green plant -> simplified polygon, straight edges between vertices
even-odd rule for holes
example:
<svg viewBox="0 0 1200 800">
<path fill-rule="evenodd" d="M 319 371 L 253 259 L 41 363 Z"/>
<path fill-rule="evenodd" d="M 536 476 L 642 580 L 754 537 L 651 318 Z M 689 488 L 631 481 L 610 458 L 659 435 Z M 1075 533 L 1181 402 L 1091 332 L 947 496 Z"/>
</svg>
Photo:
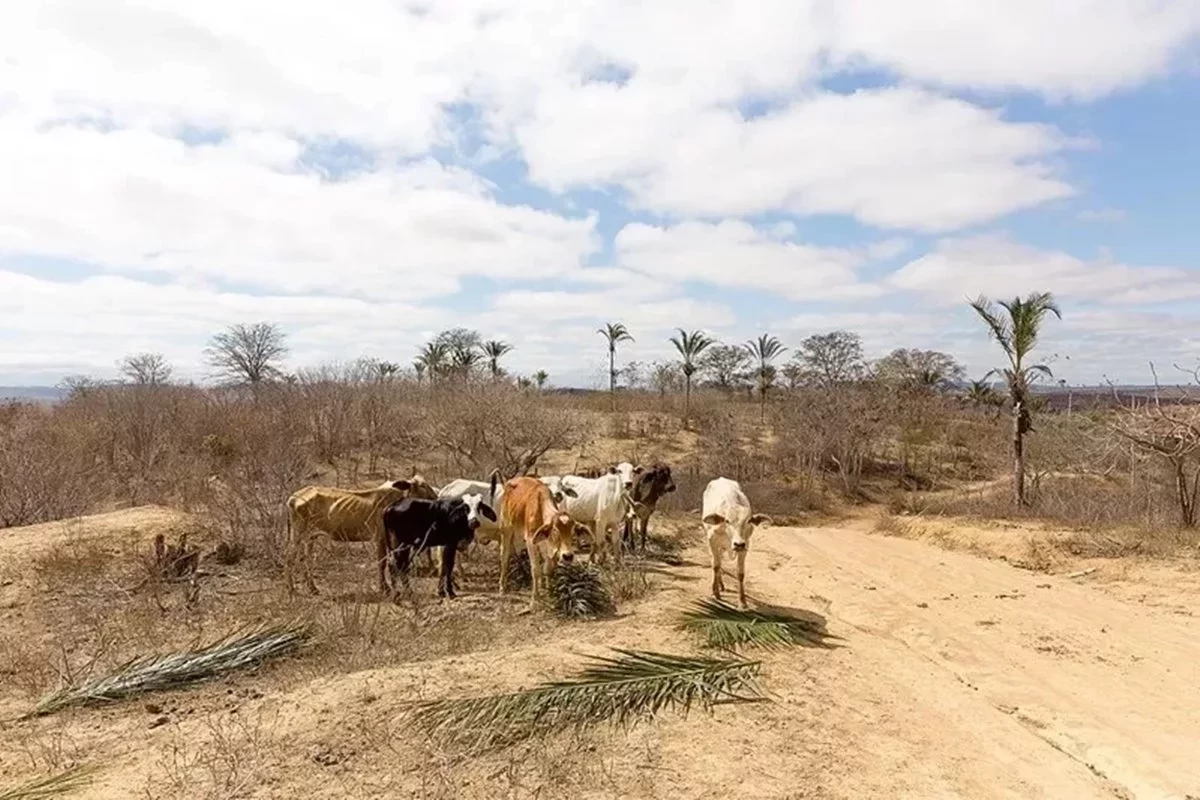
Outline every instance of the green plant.
<svg viewBox="0 0 1200 800">
<path fill-rule="evenodd" d="M 616 397 L 615 393 L 617 372 L 615 365 L 615 356 L 617 344 L 624 342 L 631 342 L 635 340 L 622 323 L 608 323 L 597 331 L 606 339 L 608 348 L 609 358 L 610 395 L 612 411 L 616 411 Z"/>
<path fill-rule="evenodd" d="M 0 800 L 47 800 L 87 786 L 91 781 L 93 768 L 85 765 L 78 765 L 59 773 L 30 781 L 14 787 L 0 790 Z"/>
<path fill-rule="evenodd" d="M 311 641 L 311 632 L 307 625 L 296 624 L 290 626 L 263 628 L 241 635 L 231 635 L 200 649 L 155 656 L 145 656 L 134 658 L 110 672 L 61 689 L 41 699 L 28 716 L 46 715 L 70 706 L 95 704 L 114 701 L 141 693 L 179 688 L 233 671 L 250 667 L 297 650 Z"/>
<path fill-rule="evenodd" d="M 599 568 L 591 563 L 559 563 L 552 575 L 548 601 L 555 613 L 565 618 L 588 618 L 615 613 L 615 603 Z"/>
<path fill-rule="evenodd" d="M 684 423 L 686 428 L 690 415 L 690 403 L 692 383 L 692 378 L 697 370 L 697 359 L 710 347 L 714 344 L 715 340 L 698 330 L 689 332 L 684 329 L 680 328 L 677 336 L 669 338 L 670 343 L 674 346 L 681 358 L 681 367 L 685 380 L 685 400 Z"/>
<path fill-rule="evenodd" d="M 760 701 L 764 698 L 756 682 L 761 662 L 741 659 L 718 659 L 616 649 L 617 657 L 592 657 L 591 664 L 569 680 L 543 683 L 524 691 L 473 698 L 440 700 L 418 704 L 409 713 L 410 719 L 425 731 L 437 746 L 458 745 L 475 751 L 505 746 L 533 736 L 560 731 L 579 731 L 602 722 L 628 728 L 668 708 L 687 715 L 695 705 L 707 710 L 720 703 Z"/>
<path fill-rule="evenodd" d="M 829 640 L 838 638 L 827 634 L 823 620 L 806 619 L 792 614 L 763 610 L 740 609 L 713 598 L 705 598 L 694 602 L 683 614 L 679 629 L 702 636 L 707 647 L 732 650 L 740 646 L 753 646 L 771 650 L 794 645 L 830 647 Z"/>
</svg>

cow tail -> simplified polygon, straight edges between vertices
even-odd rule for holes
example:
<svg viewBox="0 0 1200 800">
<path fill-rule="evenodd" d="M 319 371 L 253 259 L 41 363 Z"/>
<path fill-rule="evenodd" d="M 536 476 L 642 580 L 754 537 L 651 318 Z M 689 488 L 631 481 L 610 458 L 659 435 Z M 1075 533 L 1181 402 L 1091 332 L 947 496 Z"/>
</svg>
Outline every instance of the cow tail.
<svg viewBox="0 0 1200 800">
<path fill-rule="evenodd" d="M 500 477 L 500 470 L 497 468 L 492 471 L 490 478 L 490 487 L 489 504 L 494 507 L 497 482 Z"/>
</svg>

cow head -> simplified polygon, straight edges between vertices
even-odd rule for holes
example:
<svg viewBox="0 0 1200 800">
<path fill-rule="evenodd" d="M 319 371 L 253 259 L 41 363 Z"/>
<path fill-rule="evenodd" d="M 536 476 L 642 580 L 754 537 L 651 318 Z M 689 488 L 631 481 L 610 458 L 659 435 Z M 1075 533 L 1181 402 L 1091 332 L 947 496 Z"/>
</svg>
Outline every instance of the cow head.
<svg viewBox="0 0 1200 800">
<path fill-rule="evenodd" d="M 549 488 L 552 499 L 557 507 L 561 507 L 566 497 L 577 498 L 578 496 L 575 490 L 564 484 L 561 477 L 557 476 L 548 476 L 539 479 Z"/>
<path fill-rule="evenodd" d="M 719 514 L 709 514 L 703 518 L 703 523 L 711 529 L 729 534 L 731 547 L 734 552 L 745 552 L 748 548 L 751 536 L 758 527 L 766 527 L 772 524 L 771 518 L 763 514 L 756 514 L 739 524 L 734 524 Z"/>
<path fill-rule="evenodd" d="M 496 512 L 489 504 L 485 502 L 481 494 L 468 493 L 463 495 L 461 499 L 467 510 L 467 525 L 473 531 L 480 527 L 482 520 L 488 520 L 493 523 L 499 521 Z"/>
<path fill-rule="evenodd" d="M 572 563 L 577 549 L 578 537 L 590 533 L 586 527 L 576 522 L 566 514 L 556 514 L 551 522 L 544 525 L 534 533 L 533 540 L 535 544 L 542 544 L 543 548 L 549 551 L 550 558 L 567 563 Z"/>
<path fill-rule="evenodd" d="M 622 484 L 624 489 L 628 490 L 633 488 L 634 482 L 644 471 L 641 466 L 635 466 L 628 462 L 622 462 L 609 468 L 609 474 L 618 474 L 621 478 Z"/>
</svg>

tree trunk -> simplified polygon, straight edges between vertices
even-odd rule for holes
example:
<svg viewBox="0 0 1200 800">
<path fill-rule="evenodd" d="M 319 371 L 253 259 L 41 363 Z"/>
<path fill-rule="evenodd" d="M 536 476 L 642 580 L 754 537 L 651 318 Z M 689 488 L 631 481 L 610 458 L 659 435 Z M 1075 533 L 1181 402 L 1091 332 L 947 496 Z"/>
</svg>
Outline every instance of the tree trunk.
<svg viewBox="0 0 1200 800">
<path fill-rule="evenodd" d="M 1181 458 L 1176 458 L 1171 460 L 1175 475 L 1178 501 L 1180 506 L 1182 527 L 1191 528 L 1195 526 L 1195 518 L 1194 497 L 1188 484 L 1185 468 L 1185 461 Z"/>
<path fill-rule="evenodd" d="M 610 345 L 610 391 L 611 409 L 614 413 L 616 410 L 615 385 L 615 348 Z"/>
<path fill-rule="evenodd" d="M 685 403 L 684 426 L 685 430 L 690 428 L 690 404 L 691 382 L 691 375 L 685 375 Z"/>
<path fill-rule="evenodd" d="M 1013 403 L 1013 417 L 1014 489 L 1016 506 L 1021 507 L 1026 506 L 1025 485 L 1025 459 L 1023 447 L 1023 433 L 1021 429 L 1021 421 L 1022 401 Z"/>
</svg>

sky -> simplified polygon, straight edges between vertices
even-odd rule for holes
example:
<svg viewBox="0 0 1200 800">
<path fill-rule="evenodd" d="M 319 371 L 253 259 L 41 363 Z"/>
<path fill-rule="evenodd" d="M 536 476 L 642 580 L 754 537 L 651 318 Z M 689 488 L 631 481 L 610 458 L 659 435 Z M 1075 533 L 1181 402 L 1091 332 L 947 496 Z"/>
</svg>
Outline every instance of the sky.
<svg viewBox="0 0 1200 800">
<path fill-rule="evenodd" d="M 606 356 L 598 326 L 620 320 L 636 339 L 619 351 L 621 360 L 669 360 L 674 328 L 701 329 L 729 344 L 770 332 L 791 348 L 813 333 L 854 329 L 873 358 L 901 346 L 952 353 L 977 377 L 997 364 L 999 353 L 965 300 L 1051 290 L 1064 314 L 1046 324 L 1040 353 L 1068 383 L 1148 383 L 1151 359 L 1165 377 L 1200 359 L 1200 4 L 1192 0 L 907 0 L 482 0 L 318 2 L 139 0 L 16 1 L 0 4 L 0 384 L 51 384 L 72 373 L 111 377 L 126 353 L 161 351 L 183 378 L 205 379 L 202 351 L 210 335 L 235 322 L 274 321 L 288 333 L 291 368 L 368 356 L 407 364 L 438 330 L 462 325 L 516 345 L 504 363 L 514 373 L 548 370 L 555 385 L 599 386 Z"/>
</svg>

